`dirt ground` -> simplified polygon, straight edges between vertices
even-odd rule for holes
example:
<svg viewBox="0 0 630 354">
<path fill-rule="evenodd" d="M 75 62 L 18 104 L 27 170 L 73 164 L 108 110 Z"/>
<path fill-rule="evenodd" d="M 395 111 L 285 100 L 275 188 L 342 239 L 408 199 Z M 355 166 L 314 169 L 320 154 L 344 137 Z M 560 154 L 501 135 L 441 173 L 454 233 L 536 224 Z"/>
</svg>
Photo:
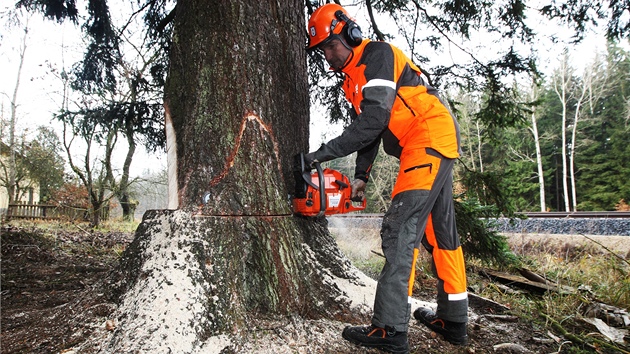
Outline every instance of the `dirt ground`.
<svg viewBox="0 0 630 354">
<path fill-rule="evenodd" d="M 115 309 L 115 305 L 107 301 L 103 280 L 115 264 L 120 254 L 133 237 L 133 233 L 96 233 L 79 230 L 75 232 L 51 232 L 4 227 L 1 231 L 1 353 L 61 353 L 92 352 L 88 350 L 75 350 L 85 343 L 107 333 L 109 316 Z M 515 318 L 486 302 L 471 302 L 471 309 L 475 314 L 469 323 L 469 346 L 456 348 L 418 324 L 411 326 L 409 334 L 410 353 L 565 353 L 567 339 L 529 321 Z M 287 321 L 269 325 L 275 328 L 266 335 L 275 345 L 266 345 L 265 351 L 251 343 L 242 343 L 227 352 L 242 353 L 378 353 L 378 351 L 359 348 L 344 341 L 339 333 L 348 324 L 334 321 L 301 320 L 287 319 Z M 422 281 L 415 296 L 424 301 L 434 302 L 434 284 L 430 278 Z M 615 352 L 599 349 L 591 351 L 602 353 Z M 586 347 L 582 352 L 592 352 Z"/>
<path fill-rule="evenodd" d="M 58 353 L 81 342 L 95 330 L 99 330 L 104 324 L 100 321 L 113 311 L 114 307 L 107 302 L 99 281 L 113 268 L 119 254 L 132 239 L 133 234 L 125 233 L 59 232 L 50 233 L 38 231 L 8 228 L 2 228 L 1 243 L 1 333 L 2 353 Z"/>
</svg>

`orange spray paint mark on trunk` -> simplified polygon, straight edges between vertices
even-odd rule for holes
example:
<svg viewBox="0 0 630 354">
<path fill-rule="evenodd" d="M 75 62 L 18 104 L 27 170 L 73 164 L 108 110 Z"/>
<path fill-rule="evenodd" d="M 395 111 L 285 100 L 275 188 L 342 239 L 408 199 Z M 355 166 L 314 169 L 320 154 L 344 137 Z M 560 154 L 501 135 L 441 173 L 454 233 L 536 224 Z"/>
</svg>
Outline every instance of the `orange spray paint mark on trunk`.
<svg viewBox="0 0 630 354">
<path fill-rule="evenodd" d="M 212 187 L 216 186 L 228 173 L 234 164 L 234 160 L 240 148 L 242 139 L 248 122 L 258 122 L 261 132 L 266 132 L 271 138 L 274 149 L 274 153 L 278 164 L 278 169 L 280 172 L 281 168 L 279 153 L 279 148 L 271 127 L 264 122 L 260 117 L 252 112 L 248 112 L 243 118 L 238 136 L 237 136 L 235 145 L 226 160 L 223 170 L 210 181 L 209 185 Z"/>
</svg>

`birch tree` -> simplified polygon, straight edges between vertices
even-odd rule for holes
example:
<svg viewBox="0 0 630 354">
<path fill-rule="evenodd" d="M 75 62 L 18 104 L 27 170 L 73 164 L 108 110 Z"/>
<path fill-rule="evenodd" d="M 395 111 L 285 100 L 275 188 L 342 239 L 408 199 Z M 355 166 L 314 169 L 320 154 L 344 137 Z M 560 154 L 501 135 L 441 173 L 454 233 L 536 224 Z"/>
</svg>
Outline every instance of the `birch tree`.
<svg viewBox="0 0 630 354">
<path fill-rule="evenodd" d="M 602 63 L 597 54 L 593 61 L 585 67 L 581 79 L 581 85 L 575 94 L 575 107 L 572 127 L 569 157 L 569 166 L 572 197 L 571 199 L 573 210 L 577 212 L 578 199 L 577 199 L 576 176 L 575 157 L 578 144 L 578 127 L 581 119 L 586 118 L 593 113 L 593 107 L 596 106 L 599 100 L 606 92 L 608 86 L 608 77 L 609 73 L 612 68 L 602 68 Z"/>
<path fill-rule="evenodd" d="M 532 134 L 534 141 L 536 156 L 537 173 L 538 177 L 540 211 L 545 213 L 546 209 L 545 184 L 544 179 L 544 172 L 540 142 L 540 137 L 538 132 L 537 113 L 537 108 L 534 104 L 531 109 L 531 125 L 529 129 Z M 538 85 L 534 82 L 531 88 L 530 95 L 530 102 L 535 102 L 539 99 Z"/>
<path fill-rule="evenodd" d="M 18 199 L 20 192 L 20 188 L 18 176 L 18 165 L 17 161 L 18 145 L 17 135 L 18 111 L 18 95 L 20 87 L 22 72 L 28 45 L 27 44 L 29 32 L 28 19 L 23 29 L 24 33 L 18 51 L 19 55 L 18 66 L 16 74 L 15 84 L 10 99 L 10 115 L 8 127 L 9 132 L 8 147 L 9 157 L 7 165 L 2 161 L 3 171 L 5 175 L 2 179 L 3 185 L 7 190 L 8 198 L 8 203 L 11 204 Z"/>
<path fill-rule="evenodd" d="M 572 76 L 573 70 L 569 64 L 569 57 L 568 50 L 565 49 L 562 56 L 559 68 L 554 73 L 552 80 L 552 85 L 553 89 L 561 103 L 562 111 L 561 115 L 562 167 L 561 175 L 562 175 L 563 198 L 565 211 L 571 211 L 568 184 L 567 147 L 567 126 L 568 112 L 570 101 L 571 90 L 573 82 Z"/>
</svg>

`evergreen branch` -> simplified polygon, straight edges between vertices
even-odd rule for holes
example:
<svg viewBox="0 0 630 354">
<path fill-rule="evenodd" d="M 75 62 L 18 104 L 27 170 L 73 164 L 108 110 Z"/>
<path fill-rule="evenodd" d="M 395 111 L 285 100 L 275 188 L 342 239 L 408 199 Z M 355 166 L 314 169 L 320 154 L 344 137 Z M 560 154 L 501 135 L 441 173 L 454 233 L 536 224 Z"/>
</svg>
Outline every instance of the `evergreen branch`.
<svg viewBox="0 0 630 354">
<path fill-rule="evenodd" d="M 385 41 L 385 37 L 384 35 L 379 29 L 373 15 L 372 4 L 371 0 L 366 0 L 366 4 L 373 30 L 377 37 L 379 41 Z"/>
<path fill-rule="evenodd" d="M 161 20 L 156 28 L 156 31 L 161 32 L 165 29 L 166 26 L 174 20 L 176 14 L 177 6 L 176 4 L 174 7 L 165 18 Z"/>
<path fill-rule="evenodd" d="M 443 37 L 447 39 L 447 41 L 471 57 L 473 61 L 485 69 L 489 69 L 486 65 L 477 59 L 475 55 L 458 44 L 453 40 L 451 38 L 434 20 L 433 16 L 429 15 L 427 10 L 423 7 L 421 5 L 417 0 L 413 0 L 413 3 L 416 5 L 417 9 L 421 10 L 425 15 L 428 21 Z"/>
</svg>

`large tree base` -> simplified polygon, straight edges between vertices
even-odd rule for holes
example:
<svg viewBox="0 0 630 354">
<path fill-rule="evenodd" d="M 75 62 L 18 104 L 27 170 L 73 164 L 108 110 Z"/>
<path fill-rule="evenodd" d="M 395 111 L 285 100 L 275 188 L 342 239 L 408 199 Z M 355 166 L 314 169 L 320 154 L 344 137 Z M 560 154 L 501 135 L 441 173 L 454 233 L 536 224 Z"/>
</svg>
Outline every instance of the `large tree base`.
<svg viewBox="0 0 630 354">
<path fill-rule="evenodd" d="M 300 320 L 306 321 L 324 318 L 345 322 L 364 321 L 371 312 L 375 282 L 353 267 L 338 249 L 326 226 L 325 221 L 292 217 L 200 217 L 181 211 L 147 211 L 132 243 L 124 253 L 119 267 L 112 275 L 109 284 L 113 300 L 119 304 L 111 318 L 116 328 L 100 341 L 100 352 L 205 353 L 212 347 L 236 348 L 245 345 L 242 339 L 250 336 L 249 330 L 259 331 L 270 323 Z M 228 237 L 239 237 L 238 243 Z"/>
</svg>

